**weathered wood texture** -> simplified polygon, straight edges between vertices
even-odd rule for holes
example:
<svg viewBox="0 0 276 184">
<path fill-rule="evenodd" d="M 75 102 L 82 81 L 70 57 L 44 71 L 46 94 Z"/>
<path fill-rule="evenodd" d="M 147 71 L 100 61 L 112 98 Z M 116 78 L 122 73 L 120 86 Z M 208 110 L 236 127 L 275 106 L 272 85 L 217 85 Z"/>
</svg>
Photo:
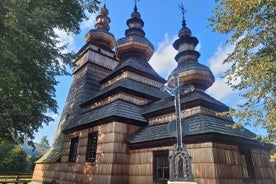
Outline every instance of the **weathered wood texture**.
<svg viewBox="0 0 276 184">
<path fill-rule="evenodd" d="M 97 102 L 87 106 L 83 108 L 83 112 L 86 112 L 97 108 L 105 105 L 115 101 L 119 99 L 133 103 L 137 105 L 143 105 L 147 104 L 152 101 L 133 95 L 122 92 L 120 92 L 110 96 L 109 97 L 102 100 L 97 101 Z"/>
<path fill-rule="evenodd" d="M 105 88 L 111 85 L 120 80 L 128 78 L 140 82 L 144 84 L 158 88 L 160 88 L 163 84 L 160 82 L 155 81 L 157 80 L 150 79 L 150 78 L 135 74 L 135 73 L 129 71 L 125 71 L 118 75 L 114 78 L 101 85 L 101 88 Z"/>
<path fill-rule="evenodd" d="M 218 183 L 229 184 L 235 184 L 260 183 L 271 184 L 273 183 L 272 179 L 273 177 L 272 175 L 271 164 L 269 163 L 268 152 L 255 149 L 251 150 L 251 155 L 254 167 L 255 179 L 251 181 L 244 179 L 240 156 L 239 147 L 237 146 L 222 144 L 213 143 L 213 149 L 215 168 L 216 179 Z"/>
<path fill-rule="evenodd" d="M 153 179 L 152 174 L 153 176 L 152 169 L 153 157 L 152 153 L 152 149 L 140 149 L 142 150 L 137 150 L 131 151 L 130 162 L 129 172 L 130 180 L 130 184 L 141 183 L 152 183 Z"/>
<path fill-rule="evenodd" d="M 138 127 L 117 122 L 113 122 L 111 123 L 102 125 L 85 130 L 80 131 L 69 134 L 64 137 L 61 163 L 54 164 L 37 164 L 33 178 L 33 182 L 40 182 L 44 181 L 50 182 L 54 180 L 60 183 L 75 183 L 73 184 L 82 183 L 108 184 L 111 183 L 128 183 L 129 177 L 129 151 L 126 142 L 126 138 L 137 130 Z M 95 163 L 91 163 L 85 162 L 86 150 L 89 132 L 98 131 L 98 137 L 97 154 Z M 77 156 L 75 163 L 68 163 L 68 157 L 71 138 L 78 136 L 79 137 Z"/>
<path fill-rule="evenodd" d="M 143 149 L 129 150 L 126 141 L 127 136 L 136 131 L 137 127 L 116 122 L 107 124 L 82 131 L 76 132 L 65 136 L 62 154 L 62 159 L 60 164 L 37 164 L 33 178 L 33 181 L 43 181 L 43 179 L 49 182 L 55 180 L 61 183 L 71 184 L 83 183 L 106 184 L 156 184 L 153 180 L 153 151 L 169 150 L 169 155 L 173 154 L 173 146 L 151 148 Z M 256 179 L 253 181 L 244 181 L 239 150 L 238 146 L 206 142 L 207 143 L 188 144 L 187 149 L 192 158 L 192 170 L 195 180 L 199 184 L 273 184 L 271 165 L 268 161 L 268 153 L 257 149 L 251 150 L 251 154 L 254 166 Z M 88 133 L 98 131 L 98 137 L 97 158 L 95 163 L 89 163 L 85 162 L 85 157 Z M 79 146 L 77 159 L 76 163 L 68 163 L 68 156 L 71 138 L 79 135 Z"/>
<path fill-rule="evenodd" d="M 77 59 L 75 63 L 76 64 L 74 67 L 73 72 L 74 74 L 77 70 L 88 62 L 91 61 L 97 65 L 104 67 L 110 70 L 113 70 L 118 64 L 119 63 L 115 60 L 114 53 L 112 53 L 108 51 L 106 51 L 90 44 L 83 52 L 85 53 L 80 53 L 81 57 Z"/>
<path fill-rule="evenodd" d="M 271 167 L 270 163 L 266 163 L 262 162 L 262 157 L 267 157 L 268 153 L 264 151 L 257 150 L 253 150 L 251 154 L 254 163 L 256 175 L 255 182 L 245 181 L 243 177 L 243 173 L 240 159 L 240 155 L 238 147 L 229 145 L 219 144 L 208 142 L 207 143 L 189 144 L 187 147 L 189 153 L 192 158 L 191 165 L 192 163 L 192 170 L 195 180 L 199 184 L 243 184 L 258 183 L 273 184 L 272 177 L 273 177 L 270 166 Z M 173 151 L 173 147 L 161 147 L 157 148 L 147 149 L 132 150 L 130 156 L 130 183 L 133 184 L 145 183 L 150 184 L 154 184 L 152 171 L 153 165 L 153 151 L 162 150 L 169 150 L 169 154 L 171 155 Z M 263 159 L 268 161 L 268 158 L 263 158 Z M 256 161 L 257 158 L 260 161 Z"/>
<path fill-rule="evenodd" d="M 273 179 L 274 183 L 276 183 L 276 161 L 272 162 L 271 163 L 272 167 L 272 171 Z"/>
<path fill-rule="evenodd" d="M 275 184 L 275 179 L 274 182 L 269 182 L 269 180 L 273 180 L 273 177 L 275 173 L 273 173 L 272 166 L 273 168 L 273 164 L 269 162 L 270 158 L 269 153 L 263 150 L 259 150 L 255 149 L 251 151 L 254 167 L 255 165 L 255 172 L 257 183 L 265 183 L 265 181 L 270 184 L 274 183 Z"/>
<path fill-rule="evenodd" d="M 231 116 L 230 116 L 225 113 L 219 113 L 213 110 L 205 108 L 206 107 L 197 106 L 192 108 L 186 109 L 182 109 L 181 112 L 180 117 L 183 118 L 187 118 L 191 116 L 193 116 L 199 114 L 204 114 L 214 116 L 223 119 L 227 120 L 231 120 Z M 171 112 L 173 113 L 165 114 L 164 114 L 160 116 L 156 116 L 152 118 L 149 119 L 149 125 L 161 124 L 164 123 L 172 121 L 176 119 L 176 115 L 175 112 Z"/>
</svg>

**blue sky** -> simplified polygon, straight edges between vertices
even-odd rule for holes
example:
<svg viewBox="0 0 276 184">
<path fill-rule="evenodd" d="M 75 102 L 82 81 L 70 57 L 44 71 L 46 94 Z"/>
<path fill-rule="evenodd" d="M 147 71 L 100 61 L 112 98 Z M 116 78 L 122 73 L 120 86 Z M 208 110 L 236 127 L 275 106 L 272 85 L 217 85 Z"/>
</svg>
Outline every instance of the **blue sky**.
<svg viewBox="0 0 276 184">
<path fill-rule="evenodd" d="M 215 0 L 192 0 L 188 1 L 180 0 L 165 1 L 155 0 L 142 0 L 137 3 L 138 10 L 145 24 L 144 29 L 146 36 L 155 47 L 155 53 L 149 62 L 153 67 L 162 77 L 167 78 L 167 75 L 173 70 L 176 65 L 174 58 L 176 52 L 172 46 L 173 41 L 177 38 L 177 34 L 181 27 L 182 15 L 178 5 L 182 3 L 187 12 L 185 15 L 187 26 L 192 30 L 192 35 L 198 38 L 199 42 L 197 49 L 201 55 L 199 62 L 209 67 L 216 78 L 216 82 L 207 90 L 207 93 L 217 99 L 233 108 L 242 100 L 236 91 L 232 91 L 230 87 L 225 84 L 225 79 L 221 78 L 228 67 L 227 65 L 221 65 L 224 58 L 233 50 L 233 46 L 223 44 L 228 35 L 219 34 L 214 32 L 208 26 L 208 20 L 212 15 L 211 11 L 215 5 Z M 110 30 L 114 35 L 116 39 L 122 38 L 127 28 L 126 21 L 129 19 L 134 7 L 134 0 L 107 0 L 106 4 L 109 11 L 109 16 L 111 19 Z M 48 126 L 45 125 L 36 135 L 35 141 L 39 142 L 42 136 L 48 136 L 48 140 L 52 142 L 66 98 L 68 93 L 72 78 L 71 76 L 58 77 L 59 84 L 56 88 L 56 98 L 59 107 L 58 114 L 51 115 L 56 121 L 50 122 Z M 88 15 L 89 19 L 81 22 L 81 33 L 78 35 L 68 34 L 58 30 L 56 31 L 60 38 L 62 44 L 68 44 L 67 49 L 77 52 L 85 43 L 84 36 L 89 30 L 94 28 L 97 13 Z"/>
</svg>

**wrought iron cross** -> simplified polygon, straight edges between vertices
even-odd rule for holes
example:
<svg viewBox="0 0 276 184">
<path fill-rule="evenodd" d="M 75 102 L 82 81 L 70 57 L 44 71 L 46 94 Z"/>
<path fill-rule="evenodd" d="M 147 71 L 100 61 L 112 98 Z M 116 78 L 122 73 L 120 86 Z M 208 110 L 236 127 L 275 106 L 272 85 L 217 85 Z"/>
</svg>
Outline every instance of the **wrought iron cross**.
<svg viewBox="0 0 276 184">
<path fill-rule="evenodd" d="M 137 8 L 137 2 L 141 0 L 134 0 L 135 3 L 134 10 L 135 11 L 139 10 Z"/>
<path fill-rule="evenodd" d="M 135 6 L 137 6 L 137 2 L 141 0 L 134 0 L 135 4 Z"/>
<path fill-rule="evenodd" d="M 183 18 L 182 16 L 182 25 L 185 26 L 186 26 L 185 16 L 184 15 L 188 12 L 184 9 L 184 5 L 182 3 L 178 5 L 182 14 Z"/>
<path fill-rule="evenodd" d="M 184 15 L 188 12 L 184 9 L 184 7 L 183 3 L 182 3 L 178 5 L 180 9 L 183 16 L 183 20 L 184 19 Z"/>
<path fill-rule="evenodd" d="M 180 112 L 181 114 L 181 108 L 180 97 L 181 93 L 190 92 L 194 91 L 194 87 L 191 85 L 186 86 L 182 85 L 179 84 L 179 79 L 178 73 L 174 74 L 175 83 L 173 87 L 170 87 L 166 85 L 161 86 L 161 90 L 169 92 L 169 93 L 175 97 L 175 101 L 176 123 L 177 143 L 174 152 L 169 158 L 172 164 L 172 171 L 170 179 L 173 181 L 193 181 L 193 177 L 191 169 L 191 165 L 190 162 L 191 158 L 186 150 L 186 148 L 183 143 L 182 138 L 182 126 Z"/>
</svg>

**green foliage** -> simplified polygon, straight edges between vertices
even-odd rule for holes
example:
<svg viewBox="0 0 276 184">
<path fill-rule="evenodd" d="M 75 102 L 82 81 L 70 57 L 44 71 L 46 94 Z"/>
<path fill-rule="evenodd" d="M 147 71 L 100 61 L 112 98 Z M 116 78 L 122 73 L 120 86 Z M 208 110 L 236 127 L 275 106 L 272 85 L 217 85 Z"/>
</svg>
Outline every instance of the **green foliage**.
<svg viewBox="0 0 276 184">
<path fill-rule="evenodd" d="M 25 172 L 29 172 L 31 169 L 31 163 L 30 159 L 27 155 L 26 153 L 21 147 L 11 143 L 1 143 L 0 146 L 0 150 L 1 154 L 0 159 L 0 171 L 12 171 Z"/>
<path fill-rule="evenodd" d="M 46 153 L 46 152 L 49 148 L 50 147 L 49 142 L 47 138 L 47 136 L 43 136 L 41 139 L 40 143 L 37 145 L 38 155 L 42 156 L 42 155 Z"/>
<path fill-rule="evenodd" d="M 219 0 L 217 6 L 213 9 L 214 14 L 212 18 L 210 18 L 210 24 L 216 32 L 231 34 L 231 38 L 227 41 L 235 45 L 234 51 L 226 58 L 225 63 L 231 63 L 232 67 L 227 71 L 226 75 L 229 84 L 234 89 L 242 91 L 242 96 L 245 97 L 245 102 L 240 104 L 239 108 L 232 112 L 239 118 L 239 122 L 266 129 L 268 134 L 263 140 L 276 143 L 276 60 L 275 62 L 276 54 L 276 0 Z"/>
<path fill-rule="evenodd" d="M 0 91 L 0 140 L 10 140 L 14 141 L 19 140 L 22 142 L 27 139 L 32 141 L 34 134 L 44 124 L 48 124 L 52 119 L 48 114 L 57 112 L 57 104 L 55 98 L 55 86 L 57 83 L 55 77 L 61 75 L 68 74 L 66 70 L 66 66 L 71 65 L 72 54 L 68 53 L 63 53 L 65 47 L 57 47 L 58 42 L 57 36 L 53 30 L 57 28 L 69 32 L 79 33 L 79 23 L 85 16 L 85 10 L 92 12 L 98 8 L 99 0 L 68 0 L 64 1 L 32 0 L 1 0 L 0 3 Z"/>
<path fill-rule="evenodd" d="M 272 155 L 270 161 L 272 162 L 276 162 L 276 153 Z"/>
<path fill-rule="evenodd" d="M 49 142 L 47 138 L 47 136 L 43 136 L 41 139 L 40 143 L 36 144 L 37 153 L 30 156 L 26 151 L 26 145 L 22 147 L 18 143 L 10 142 L 0 142 L 0 171 L 12 171 L 25 172 L 29 172 L 33 171 L 35 164 L 34 164 L 42 155 L 46 153 L 50 146 L 49 147 Z"/>
</svg>

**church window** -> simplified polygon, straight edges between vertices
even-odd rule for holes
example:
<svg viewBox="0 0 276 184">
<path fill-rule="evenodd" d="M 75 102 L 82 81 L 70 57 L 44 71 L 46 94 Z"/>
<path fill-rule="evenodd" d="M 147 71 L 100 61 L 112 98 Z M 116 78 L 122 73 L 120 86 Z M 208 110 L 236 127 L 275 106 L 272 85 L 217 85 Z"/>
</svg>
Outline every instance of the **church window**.
<svg viewBox="0 0 276 184">
<path fill-rule="evenodd" d="M 167 181 L 169 178 L 169 159 L 168 161 L 169 154 L 168 150 L 164 150 L 162 151 L 154 151 L 153 154 L 153 177 L 154 181 Z"/>
<path fill-rule="evenodd" d="M 248 150 L 241 150 L 240 152 L 241 162 L 244 178 L 245 179 L 253 179 L 255 177 L 253 164 L 250 151 Z"/>
<path fill-rule="evenodd" d="M 77 153 L 78 145 L 78 141 L 79 137 L 73 137 L 75 138 L 71 138 L 71 142 L 69 156 L 69 162 L 74 162 L 76 161 Z"/>
<path fill-rule="evenodd" d="M 93 133 L 89 133 L 88 137 L 88 141 L 86 155 L 86 161 L 89 162 L 95 162 L 96 158 L 97 145 L 98 133 L 99 132 L 91 132 Z"/>
</svg>

